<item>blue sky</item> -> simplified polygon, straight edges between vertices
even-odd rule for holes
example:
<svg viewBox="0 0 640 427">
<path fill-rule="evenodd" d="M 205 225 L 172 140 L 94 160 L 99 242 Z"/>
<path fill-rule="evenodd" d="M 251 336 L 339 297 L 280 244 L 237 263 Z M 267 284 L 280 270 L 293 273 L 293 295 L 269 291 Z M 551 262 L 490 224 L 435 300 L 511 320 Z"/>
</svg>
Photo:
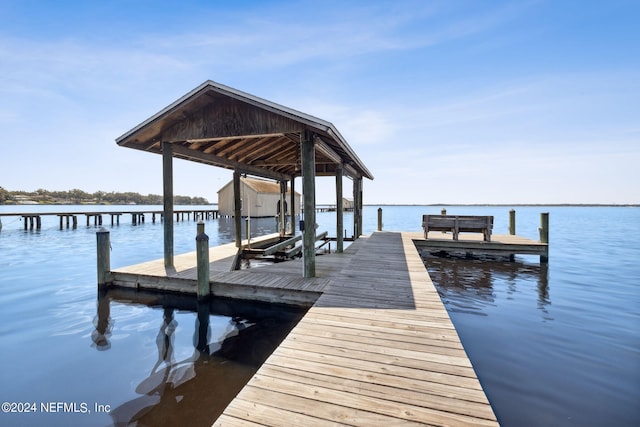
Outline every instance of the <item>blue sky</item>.
<svg viewBox="0 0 640 427">
<path fill-rule="evenodd" d="M 189 1 L 0 1 L 0 186 L 10 190 L 61 190 L 162 192 L 160 156 L 118 147 L 114 139 L 209 79 L 333 122 L 376 178 L 363 184 L 366 204 L 387 203 L 640 203 L 640 7 L 638 1 Z M 217 200 L 216 191 L 232 178 L 230 171 L 175 160 L 175 193 Z M 318 178 L 317 202 L 333 203 L 334 181 L 328 178 Z"/>
</svg>

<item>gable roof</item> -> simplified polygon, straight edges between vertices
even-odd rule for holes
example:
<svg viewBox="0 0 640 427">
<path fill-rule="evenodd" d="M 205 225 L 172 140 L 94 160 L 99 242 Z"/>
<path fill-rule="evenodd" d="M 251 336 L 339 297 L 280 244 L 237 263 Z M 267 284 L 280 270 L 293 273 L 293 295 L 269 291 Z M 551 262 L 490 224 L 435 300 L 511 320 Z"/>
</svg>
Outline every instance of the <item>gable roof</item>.
<svg viewBox="0 0 640 427">
<path fill-rule="evenodd" d="M 301 134 L 311 132 L 316 143 L 316 176 L 334 176 L 339 163 L 343 165 L 344 175 L 354 178 L 373 178 L 373 176 L 332 123 L 301 112 L 209 80 L 199 86 L 159 112 L 116 139 L 117 145 L 160 154 L 162 150 L 162 142 L 172 143 L 174 157 L 241 171 L 253 175 L 282 180 L 301 175 L 300 144 Z"/>
<path fill-rule="evenodd" d="M 253 190 L 258 193 L 267 194 L 280 194 L 280 185 L 273 181 L 269 181 L 262 179 L 251 178 L 245 177 L 240 178 L 241 183 L 249 187 Z M 233 184 L 233 179 L 219 189 L 216 193 L 219 193 L 232 186 Z M 299 192 L 295 191 L 295 196 L 302 196 Z M 287 190 L 287 194 L 290 194 L 291 190 L 289 187 Z"/>
</svg>

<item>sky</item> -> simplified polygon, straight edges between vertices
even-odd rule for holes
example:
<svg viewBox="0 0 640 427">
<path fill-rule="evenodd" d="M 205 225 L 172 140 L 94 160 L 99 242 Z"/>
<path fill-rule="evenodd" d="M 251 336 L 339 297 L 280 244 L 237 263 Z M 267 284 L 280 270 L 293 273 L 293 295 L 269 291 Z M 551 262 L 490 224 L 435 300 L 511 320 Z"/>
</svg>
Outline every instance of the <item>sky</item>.
<svg viewBox="0 0 640 427">
<path fill-rule="evenodd" d="M 146 0 L 72 1 L 0 0 L 0 185 L 8 190 L 40 190 L 129 191 L 162 194 L 161 156 L 116 146 L 115 139 L 209 79 L 333 123 L 375 177 L 364 181 L 364 204 L 542 204 L 571 203 L 640 204 L 640 1 L 526 1 L 431 0 L 401 1 L 168 1 Z M 174 160 L 174 193 L 217 201 L 217 190 L 232 179 L 231 171 L 179 160 Z M 316 201 L 321 204 L 335 203 L 335 178 L 317 178 Z M 349 197 L 350 180 L 344 186 Z"/>
</svg>

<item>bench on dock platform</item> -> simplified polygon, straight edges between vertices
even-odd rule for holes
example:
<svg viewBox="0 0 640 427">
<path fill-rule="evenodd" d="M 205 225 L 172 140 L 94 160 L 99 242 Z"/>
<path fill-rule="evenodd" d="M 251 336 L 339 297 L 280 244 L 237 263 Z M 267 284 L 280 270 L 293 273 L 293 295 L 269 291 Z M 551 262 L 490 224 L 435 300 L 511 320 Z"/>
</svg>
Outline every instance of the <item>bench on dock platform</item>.
<svg viewBox="0 0 640 427">
<path fill-rule="evenodd" d="M 471 216 L 449 215 L 423 215 L 422 225 L 424 229 L 424 236 L 427 240 L 429 231 L 440 231 L 447 232 L 449 231 L 453 233 L 453 240 L 458 240 L 459 232 L 474 232 L 483 233 L 484 237 L 484 241 L 490 242 L 493 225 L 493 216 Z"/>
</svg>

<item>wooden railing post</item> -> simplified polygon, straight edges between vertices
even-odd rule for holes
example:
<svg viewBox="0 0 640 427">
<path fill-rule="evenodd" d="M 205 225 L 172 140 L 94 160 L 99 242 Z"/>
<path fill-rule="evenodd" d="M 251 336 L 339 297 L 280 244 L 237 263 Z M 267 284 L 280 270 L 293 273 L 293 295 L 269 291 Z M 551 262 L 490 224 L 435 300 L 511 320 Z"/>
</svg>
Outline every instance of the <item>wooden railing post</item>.
<svg viewBox="0 0 640 427">
<path fill-rule="evenodd" d="M 110 270 L 110 232 L 103 227 L 96 232 L 97 242 L 97 277 L 98 285 L 102 286 L 107 283 Z"/>
<path fill-rule="evenodd" d="M 209 296 L 210 291 L 209 286 L 209 239 L 208 235 L 204 233 L 204 221 L 199 221 L 197 228 L 198 233 L 196 237 L 197 257 L 197 279 L 198 287 L 197 292 L 198 300 Z"/>
</svg>

